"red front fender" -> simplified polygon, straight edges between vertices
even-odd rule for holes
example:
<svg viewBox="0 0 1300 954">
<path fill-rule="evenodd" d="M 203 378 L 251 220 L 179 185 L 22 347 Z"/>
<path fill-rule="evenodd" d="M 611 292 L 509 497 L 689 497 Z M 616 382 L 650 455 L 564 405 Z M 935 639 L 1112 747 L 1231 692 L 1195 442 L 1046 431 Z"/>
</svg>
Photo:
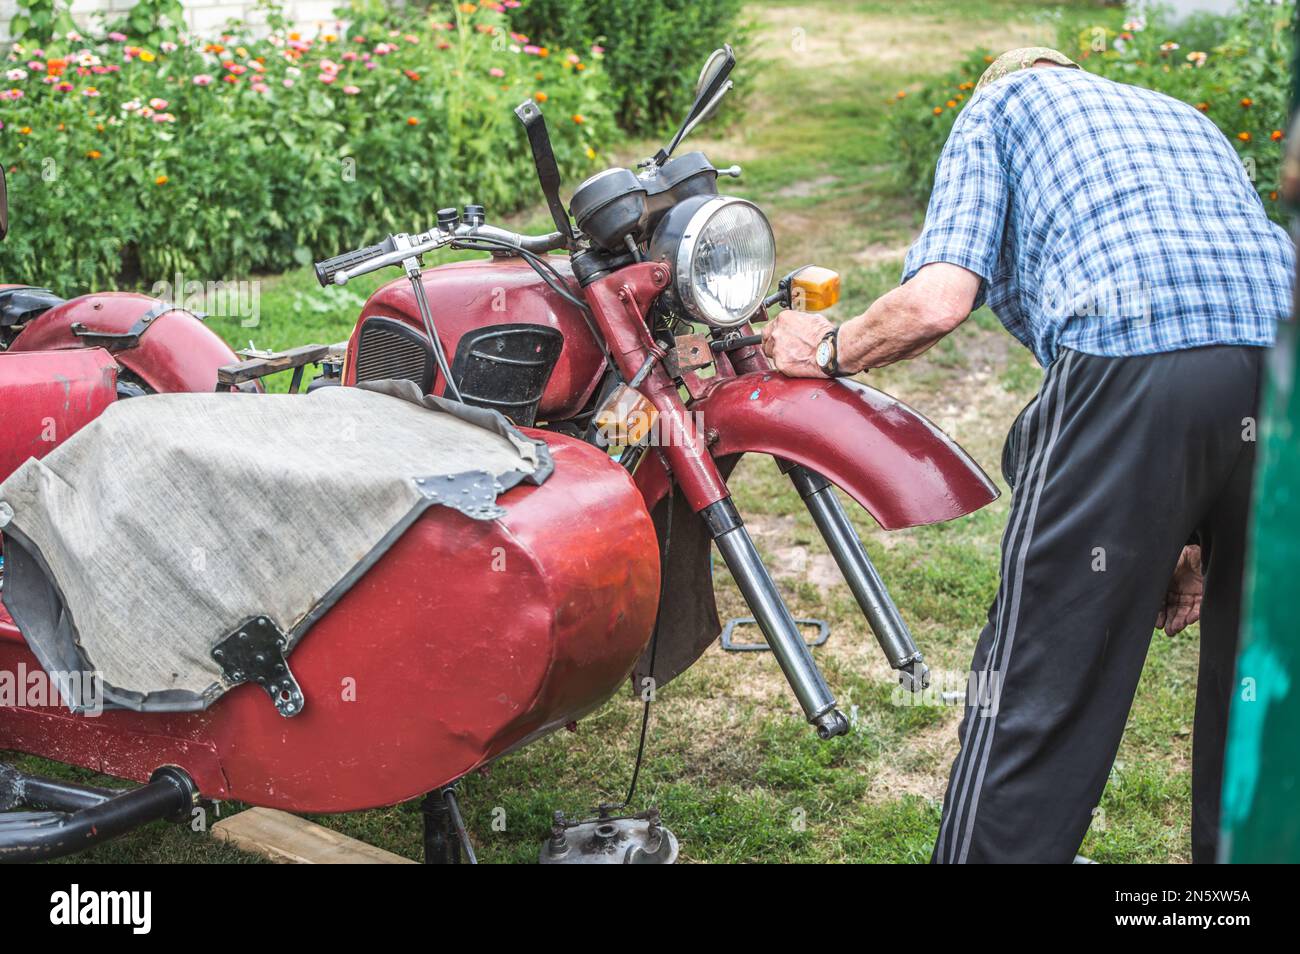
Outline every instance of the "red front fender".
<svg viewBox="0 0 1300 954">
<path fill-rule="evenodd" d="M 992 481 L 963 449 L 922 415 L 890 395 L 854 381 L 789 378 L 774 372 L 753 372 L 720 381 L 689 409 L 701 415 L 713 455 L 718 459 L 749 452 L 767 454 L 810 467 L 849 494 L 887 530 L 946 521 L 972 512 L 995 500 L 999 493 Z M 647 460 L 637 475 L 649 503 L 658 499 L 663 470 Z"/>
<path fill-rule="evenodd" d="M 158 392 L 202 392 L 215 390 L 218 368 L 239 362 L 239 358 L 221 339 L 190 312 L 178 309 L 160 314 L 147 328 L 136 347 L 117 351 L 113 355 L 118 363 Z M 72 299 L 47 311 L 31 323 L 12 344 L 10 351 L 26 352 L 80 349 L 87 347 L 86 339 L 74 333 L 72 326 L 77 322 L 89 331 L 104 334 L 125 334 L 132 329 L 140 318 L 160 305 L 157 299 L 135 293 L 101 293 Z"/>
</svg>

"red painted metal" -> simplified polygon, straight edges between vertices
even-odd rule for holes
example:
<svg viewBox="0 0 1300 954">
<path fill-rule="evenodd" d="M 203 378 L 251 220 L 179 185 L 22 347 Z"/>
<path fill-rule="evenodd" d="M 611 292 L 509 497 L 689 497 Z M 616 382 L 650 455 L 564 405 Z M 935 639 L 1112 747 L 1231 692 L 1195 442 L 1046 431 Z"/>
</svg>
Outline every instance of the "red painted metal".
<svg viewBox="0 0 1300 954">
<path fill-rule="evenodd" d="M 870 512 L 884 529 L 890 530 L 950 520 L 983 507 L 999 496 L 996 486 L 962 448 L 926 418 L 902 402 L 878 390 L 854 381 L 788 378 L 775 372 L 751 372 L 721 379 L 690 410 L 701 415 L 712 453 L 717 459 L 743 453 L 763 453 L 808 466 L 836 484 Z M 649 460 L 637 471 L 637 480 L 650 506 L 667 491 L 663 467 L 651 467 Z"/>
<path fill-rule="evenodd" d="M 644 316 L 654 298 L 669 284 L 669 270 L 660 263 L 643 263 L 628 267 L 589 285 L 586 290 L 597 323 L 624 378 L 631 381 L 651 354 L 662 356 L 662 349 L 651 339 Z M 730 492 L 705 445 L 705 435 L 699 431 L 683 403 L 675 382 L 667 375 L 661 361 L 655 363 L 639 389 L 658 411 L 658 449 L 691 506 L 697 512 L 729 496 Z"/>
<path fill-rule="evenodd" d="M 21 354 L 9 352 L 0 353 L 0 474 L 1 481 L 29 458 L 41 458 L 82 426 L 97 416 L 116 396 L 116 364 L 108 353 L 98 348 L 73 351 Z"/>
<path fill-rule="evenodd" d="M 226 343 L 190 312 L 177 310 L 160 315 L 148 328 L 137 347 L 116 352 L 114 357 L 122 367 L 159 392 L 199 392 L 215 390 L 217 368 L 238 362 L 238 358 Z M 72 325 L 77 322 L 94 332 L 120 334 L 128 332 L 142 316 L 158 305 L 158 300 L 144 295 L 114 292 L 89 295 L 70 300 L 49 310 L 29 324 L 11 345 L 9 352 L 34 352 L 85 348 L 85 340 L 72 332 Z"/>
<path fill-rule="evenodd" d="M 55 707 L 22 707 L 0 711 L 0 746 L 142 781 L 159 765 L 176 764 L 192 774 L 206 795 L 297 811 L 346 811 L 391 804 L 425 793 L 593 710 L 621 686 L 649 638 L 657 606 L 659 563 L 654 528 L 629 477 L 600 451 L 559 435 L 529 432 L 548 441 L 557 469 L 542 486 L 520 485 L 501 497 L 507 516 L 482 523 L 437 506 L 419 520 L 305 637 L 290 658 L 308 702 L 302 714 L 289 720 L 278 715 L 263 691 L 252 684 L 234 689 L 204 713 L 159 715 L 116 711 L 93 718 L 69 715 Z M 0 619 L 0 670 L 40 669 L 5 617 Z"/>
<path fill-rule="evenodd" d="M 563 420 L 578 414 L 589 400 L 604 371 L 604 357 L 580 311 L 553 292 L 527 263 L 517 258 L 467 261 L 447 264 L 425 271 L 422 280 L 442 342 L 450 361 L 464 333 L 493 324 L 519 323 L 543 325 L 559 330 L 564 336 L 563 349 L 540 402 L 538 414 L 540 420 Z M 409 279 L 401 278 L 380 287 L 366 303 L 350 341 L 343 383 L 356 383 L 355 357 L 362 323 L 372 315 L 396 319 L 424 333 Z M 565 276 L 571 276 L 567 261 L 555 257 L 549 261 Z M 441 395 L 444 383 L 439 380 L 433 390 Z"/>
</svg>

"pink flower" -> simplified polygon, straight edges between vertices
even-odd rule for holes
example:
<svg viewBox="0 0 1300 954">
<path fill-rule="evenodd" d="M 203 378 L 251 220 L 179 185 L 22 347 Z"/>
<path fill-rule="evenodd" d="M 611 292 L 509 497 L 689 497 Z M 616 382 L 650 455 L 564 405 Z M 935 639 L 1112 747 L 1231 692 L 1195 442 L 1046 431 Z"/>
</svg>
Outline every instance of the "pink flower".
<svg viewBox="0 0 1300 954">
<path fill-rule="evenodd" d="M 321 73 L 318 77 L 319 81 L 325 84 L 332 84 L 335 82 L 336 78 L 335 74 L 325 73 Z"/>
<path fill-rule="evenodd" d="M 156 97 L 149 100 L 149 106 L 155 110 L 161 111 L 166 110 L 169 104 L 166 100 Z"/>
<path fill-rule="evenodd" d="M 294 80 L 290 78 L 286 78 L 282 81 L 282 85 L 286 88 L 291 88 L 294 84 Z"/>
<path fill-rule="evenodd" d="M 95 87 L 87 87 L 82 91 L 82 95 L 89 98 L 99 97 L 100 93 Z"/>
<path fill-rule="evenodd" d="M 114 42 L 121 43 L 127 41 L 127 36 L 121 32 L 113 31 L 108 34 L 108 39 Z"/>
<path fill-rule="evenodd" d="M 178 48 L 176 43 L 169 41 L 163 41 L 160 45 L 160 50 L 164 53 L 170 53 L 175 52 Z"/>
<path fill-rule="evenodd" d="M 504 77 L 505 73 L 503 69 L 496 67 L 492 67 L 494 68 L 489 69 L 489 75 L 497 78 Z"/>
<path fill-rule="evenodd" d="M 59 83 L 56 87 L 57 91 L 62 92 L 71 92 L 74 88 L 71 83 L 65 81 Z"/>
<path fill-rule="evenodd" d="M 263 94 L 269 92 L 269 85 L 259 81 L 254 81 L 251 85 L 251 89 L 256 93 Z"/>
<path fill-rule="evenodd" d="M 531 55 L 538 55 L 540 52 L 540 46 L 530 44 L 523 47 L 523 53 Z"/>
<path fill-rule="evenodd" d="M 0 100 L 17 100 L 21 98 L 25 95 L 23 91 L 16 88 L 8 90 L 0 91 Z"/>
<path fill-rule="evenodd" d="M 192 80 L 193 84 L 197 86 L 204 87 L 211 85 L 215 78 L 209 74 L 196 74 Z"/>
<path fill-rule="evenodd" d="M 47 69 L 45 63 L 39 60 L 32 60 L 27 63 L 27 67 L 34 72 L 43 72 Z"/>
<path fill-rule="evenodd" d="M 346 62 L 353 62 L 358 59 L 358 55 L 355 51 L 349 50 L 343 54 L 341 58 Z"/>
<path fill-rule="evenodd" d="M 360 94 L 360 88 L 352 85 L 343 86 L 341 91 L 345 94 L 354 96 Z"/>
<path fill-rule="evenodd" d="M 591 48 L 591 53 L 596 56 L 601 56 L 605 51 L 605 47 L 598 45 L 593 45 Z"/>
<path fill-rule="evenodd" d="M 521 5 L 520 0 L 503 0 L 503 6 L 507 8 L 517 8 Z"/>
<path fill-rule="evenodd" d="M 151 118 L 154 123 L 170 123 L 175 122 L 175 116 L 169 113 L 163 113 L 155 113 Z"/>
<path fill-rule="evenodd" d="M 372 70 L 376 69 L 378 65 L 375 61 L 372 60 L 365 63 L 365 68 L 368 70 Z"/>
</svg>

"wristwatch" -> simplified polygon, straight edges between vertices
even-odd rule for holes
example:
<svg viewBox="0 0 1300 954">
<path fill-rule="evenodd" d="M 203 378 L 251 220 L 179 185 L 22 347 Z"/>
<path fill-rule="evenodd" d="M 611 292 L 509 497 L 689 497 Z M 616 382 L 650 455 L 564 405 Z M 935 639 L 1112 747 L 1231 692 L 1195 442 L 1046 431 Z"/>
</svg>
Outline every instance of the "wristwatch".
<svg viewBox="0 0 1300 954">
<path fill-rule="evenodd" d="M 842 373 L 838 364 L 838 325 L 823 337 L 819 343 L 815 353 L 815 360 L 820 369 L 829 377 L 839 377 Z"/>
</svg>

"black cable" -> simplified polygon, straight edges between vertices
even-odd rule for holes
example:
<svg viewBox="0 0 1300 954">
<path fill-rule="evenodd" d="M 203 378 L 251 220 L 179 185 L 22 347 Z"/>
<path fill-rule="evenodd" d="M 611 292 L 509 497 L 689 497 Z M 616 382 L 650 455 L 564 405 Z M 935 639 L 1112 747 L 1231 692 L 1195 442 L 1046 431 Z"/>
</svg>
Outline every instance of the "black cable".
<svg viewBox="0 0 1300 954">
<path fill-rule="evenodd" d="M 635 794 L 643 762 L 652 702 L 657 689 L 655 678 L 655 666 L 660 628 L 660 609 L 663 599 L 667 566 L 667 557 L 670 545 L 674 497 L 673 486 L 670 481 L 669 491 L 665 499 L 667 503 L 664 538 L 661 555 L 661 576 L 659 590 L 659 604 L 656 608 L 656 619 L 651 639 L 649 660 L 650 696 L 644 700 L 644 705 L 637 752 L 627 795 L 621 804 L 610 807 L 621 811 L 631 804 Z"/>
<path fill-rule="evenodd" d="M 544 258 L 514 243 L 492 237 L 477 236 L 451 243 L 453 248 L 483 251 L 491 251 L 495 248 L 508 250 L 522 257 L 552 290 L 578 308 L 594 340 L 608 363 L 612 365 L 612 358 L 604 341 L 594 323 L 590 307 L 582 300 L 568 290 L 564 277 Z"/>
</svg>

